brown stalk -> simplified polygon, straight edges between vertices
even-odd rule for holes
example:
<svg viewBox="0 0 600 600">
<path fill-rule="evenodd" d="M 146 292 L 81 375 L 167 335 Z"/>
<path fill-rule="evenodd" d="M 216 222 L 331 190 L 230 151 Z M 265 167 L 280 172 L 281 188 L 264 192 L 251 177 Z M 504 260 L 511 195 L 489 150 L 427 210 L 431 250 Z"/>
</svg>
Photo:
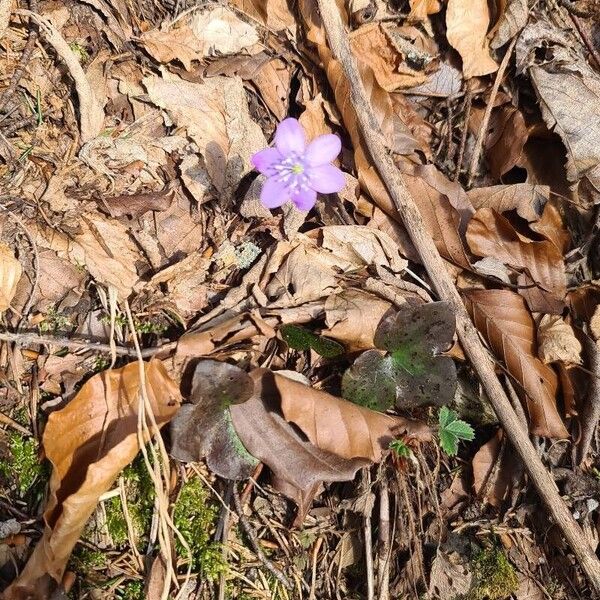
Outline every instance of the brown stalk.
<svg viewBox="0 0 600 600">
<path fill-rule="evenodd" d="M 491 115 L 500 85 L 517 40 L 517 36 L 515 36 L 509 46 L 504 56 L 496 75 L 488 103 L 486 107 L 480 129 L 479 130 L 468 171 L 467 180 L 467 188 L 470 188 L 478 167 L 483 144 L 487 131 Z M 464 127 L 467 128 L 466 122 Z"/>
<path fill-rule="evenodd" d="M 387 150 L 376 120 L 372 112 L 336 3 L 329 0 L 317 0 L 331 50 L 341 65 L 350 85 L 351 97 L 365 144 L 411 238 L 440 298 L 447 301 L 453 306 L 456 316 L 458 335 L 466 355 L 472 363 L 506 433 L 522 460 L 533 482 L 596 592 L 600 593 L 600 562 L 592 550 L 581 529 L 560 496 L 554 481 L 544 466 L 523 428 L 495 372 L 493 364 L 463 304 L 460 296 L 431 237 L 426 233 L 423 220 L 400 174 Z"/>
</svg>

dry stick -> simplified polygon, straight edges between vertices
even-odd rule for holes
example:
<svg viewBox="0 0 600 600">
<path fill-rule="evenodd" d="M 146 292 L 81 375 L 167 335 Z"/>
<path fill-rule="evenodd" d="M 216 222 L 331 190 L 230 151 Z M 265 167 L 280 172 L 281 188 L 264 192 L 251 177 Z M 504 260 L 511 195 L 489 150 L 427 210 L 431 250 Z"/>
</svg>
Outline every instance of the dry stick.
<svg viewBox="0 0 600 600">
<path fill-rule="evenodd" d="M 488 103 L 486 107 L 481 125 L 478 134 L 468 171 L 466 188 L 470 188 L 474 177 L 478 167 L 483 144 L 488 127 L 495 100 L 503 77 L 507 67 L 518 37 L 516 35 L 511 42 L 503 58 L 495 78 Z"/>
<path fill-rule="evenodd" d="M 389 490 L 387 474 L 384 467 L 381 474 L 379 487 L 380 493 L 379 520 L 379 539 L 378 566 L 377 570 L 378 580 L 378 600 L 389 600 L 389 587 L 390 565 L 391 552 L 390 535 L 391 528 L 390 521 L 389 498 Z"/>
<path fill-rule="evenodd" d="M 25 332 L 16 333 L 12 332 L 0 332 L 0 341 L 14 342 L 20 346 L 25 346 L 35 344 L 59 346 L 76 350 L 82 349 L 108 354 L 112 353 L 110 344 L 100 343 L 63 337 L 43 336 L 35 333 Z M 151 357 L 161 351 L 173 349 L 177 344 L 174 342 L 157 347 L 144 349 L 140 351 L 143 358 Z M 121 356 L 127 356 L 136 357 L 137 355 L 135 348 L 116 346 L 116 353 Z"/>
<path fill-rule="evenodd" d="M 234 503 L 240 524 L 244 530 L 253 549 L 259 560 L 265 567 L 286 589 L 291 590 L 294 588 L 287 578 L 265 555 L 257 539 L 256 534 L 244 514 L 239 492 L 234 484 L 233 491 L 233 495 Z"/>
<path fill-rule="evenodd" d="M 583 570 L 596 591 L 600 594 L 600 562 L 592 550 L 582 531 L 558 493 L 556 485 L 540 459 L 523 429 L 496 375 L 490 356 L 482 343 L 448 271 L 431 237 L 426 231 L 423 220 L 396 167 L 387 151 L 365 91 L 335 2 L 328 0 L 317 0 L 332 51 L 340 62 L 351 87 L 351 97 L 367 148 L 416 248 L 440 298 L 449 302 L 453 307 L 456 317 L 458 335 L 467 356 L 475 369 L 495 411 L 508 437 L 522 459 L 540 495 L 573 551 Z"/>
<path fill-rule="evenodd" d="M 458 157 L 455 164 L 455 171 L 453 177 L 453 181 L 458 181 L 461 172 L 464 155 L 468 133 L 468 123 L 470 116 L 473 95 L 473 91 L 468 84 L 464 102 L 464 106 L 463 129 L 459 149 Z"/>
<path fill-rule="evenodd" d="M 585 459 L 590 448 L 593 437 L 600 418 L 600 379 L 597 377 L 591 377 L 587 400 L 584 406 L 581 421 L 582 426 L 581 437 L 578 450 L 578 464 L 581 464 Z M 592 339 L 586 336 L 584 342 L 587 355 L 588 353 L 590 370 L 596 375 L 600 375 L 600 352 Z"/>
<path fill-rule="evenodd" d="M 371 513 L 372 509 L 367 508 L 363 517 L 363 526 L 365 542 L 365 560 L 367 576 L 367 600 L 375 600 L 375 595 L 374 566 L 373 561 L 372 532 L 372 524 Z M 370 493 L 371 481 L 369 468 L 363 470 L 363 484 L 366 489 L 366 493 Z"/>
<path fill-rule="evenodd" d="M 15 93 L 18 85 L 29 63 L 34 50 L 37 39 L 38 32 L 37 27 L 30 18 L 30 28 L 27 41 L 18 64 L 12 76 L 8 86 L 0 98 L 0 110 L 2 112 Z M 29 5 L 31 11 L 37 11 L 37 0 L 30 0 Z"/>
</svg>

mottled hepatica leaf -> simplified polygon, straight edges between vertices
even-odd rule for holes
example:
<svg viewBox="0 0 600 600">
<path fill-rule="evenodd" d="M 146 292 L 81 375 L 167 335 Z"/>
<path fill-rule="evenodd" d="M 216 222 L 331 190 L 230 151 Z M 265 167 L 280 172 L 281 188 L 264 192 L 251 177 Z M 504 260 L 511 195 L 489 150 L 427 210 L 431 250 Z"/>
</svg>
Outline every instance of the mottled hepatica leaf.
<svg viewBox="0 0 600 600">
<path fill-rule="evenodd" d="M 248 452 L 239 438 L 233 426 L 229 406 L 246 402 L 254 393 L 254 383 L 248 374 L 236 366 L 223 362 L 203 359 L 196 367 L 193 378 L 190 398 L 191 404 L 183 405 L 171 423 L 172 448 L 171 453 L 174 458 L 185 462 L 196 461 L 205 458 L 210 469 L 220 476 L 230 479 L 241 479 L 249 477 L 258 463 L 257 459 Z"/>
<path fill-rule="evenodd" d="M 294 325 L 284 325 L 280 328 L 281 336 L 290 348 L 303 351 L 313 349 L 316 353 L 325 358 L 333 358 L 344 354 L 344 347 L 336 341 L 325 337 L 319 336 L 304 328 Z"/>
<path fill-rule="evenodd" d="M 451 357 L 437 355 L 450 347 L 455 330 L 455 317 L 449 304 L 445 302 L 435 302 L 418 306 L 406 306 L 397 313 L 383 320 L 376 331 L 374 341 L 378 350 L 365 351 L 344 375 L 342 385 L 344 397 L 369 408 L 383 411 L 394 405 L 398 408 L 408 408 L 427 404 L 440 405 L 448 403 L 454 396 L 456 385 L 456 369 Z"/>
</svg>

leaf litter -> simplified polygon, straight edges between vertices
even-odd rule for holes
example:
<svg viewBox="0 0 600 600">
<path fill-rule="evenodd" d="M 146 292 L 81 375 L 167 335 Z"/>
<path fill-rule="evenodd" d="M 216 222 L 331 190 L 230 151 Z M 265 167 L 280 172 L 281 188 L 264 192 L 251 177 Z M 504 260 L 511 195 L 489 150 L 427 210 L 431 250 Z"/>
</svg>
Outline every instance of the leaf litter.
<svg viewBox="0 0 600 600">
<path fill-rule="evenodd" d="M 445 598 L 566 597 L 593 597 L 582 571 L 530 504 L 532 495 L 501 421 L 487 418 L 488 402 L 455 336 L 455 317 L 433 285 L 365 146 L 344 65 L 334 55 L 315 0 L 302 0 L 292 10 L 284 0 L 144 3 L 103 0 L 78 5 L 0 1 L 0 181 L 0 489 L 0 523 L 17 523 L 0 542 L 0 588 L 5 598 L 98 597 L 124 598 L 285 597 Z M 538 439 L 537 449 L 594 548 L 598 507 L 587 481 L 597 473 L 599 264 L 597 255 L 599 48 L 591 30 L 595 15 L 573 3 L 389 1 L 337 3 L 378 127 L 491 355 L 523 427 Z M 266 181 L 253 169 L 253 156 L 271 146 L 280 122 L 296 118 L 308 142 L 332 134 L 342 152 L 328 160 L 345 178 L 309 210 L 265 208 L 260 199 Z M 300 181 L 318 191 L 307 147 L 276 147 Z M 148 487 L 132 493 L 135 456 L 142 450 Z M 202 490 L 191 509 L 188 497 L 195 485 Z M 141 492 L 148 512 L 141 516 L 136 506 Z M 301 591 L 282 592 L 290 577 Z M 142 381 L 139 360 L 148 359 Z"/>
</svg>

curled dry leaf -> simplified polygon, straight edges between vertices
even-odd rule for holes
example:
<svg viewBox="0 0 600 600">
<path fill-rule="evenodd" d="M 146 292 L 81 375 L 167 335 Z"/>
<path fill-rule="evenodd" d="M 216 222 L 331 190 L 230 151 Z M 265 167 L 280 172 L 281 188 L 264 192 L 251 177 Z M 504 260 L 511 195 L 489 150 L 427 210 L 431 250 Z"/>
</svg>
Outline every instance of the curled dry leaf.
<svg viewBox="0 0 600 600">
<path fill-rule="evenodd" d="M 240 439 L 249 452 L 269 467 L 275 478 L 273 483 L 277 489 L 295 501 L 300 509 L 296 521 L 301 523 L 314 497 L 324 482 L 345 481 L 352 480 L 359 469 L 372 463 L 368 459 L 360 458 L 347 459 L 315 446 L 281 415 L 280 393 L 275 383 L 274 375 L 269 371 L 258 369 L 250 373 L 255 385 L 255 393 L 247 402 L 230 406 L 233 424 Z"/>
<path fill-rule="evenodd" d="M 582 349 L 582 345 L 575 335 L 573 328 L 561 317 L 557 315 L 544 315 L 541 320 L 538 327 L 538 354 L 541 360 L 546 364 L 554 362 L 562 362 L 568 365 L 578 364 L 582 363 L 581 355 Z"/>
<path fill-rule="evenodd" d="M 410 10 L 408 21 L 426 21 L 429 15 L 438 13 L 441 9 L 441 4 L 440 0 L 409 0 Z"/>
<path fill-rule="evenodd" d="M 482 334 L 498 358 L 503 360 L 509 373 L 517 383 L 517 392 L 526 406 L 530 420 L 530 431 L 535 435 L 557 438 L 568 438 L 568 433 L 557 409 L 556 400 L 558 381 L 556 373 L 537 358 L 534 323 L 522 297 L 515 293 L 505 290 L 474 290 L 464 293 L 466 305 L 477 328 Z"/>
<path fill-rule="evenodd" d="M 412 87 L 423 83 L 427 80 L 427 76 L 424 72 L 411 69 L 406 65 L 404 57 L 389 40 L 381 23 L 372 23 L 361 27 L 353 32 L 350 37 L 351 46 L 353 53 L 360 56 L 362 61 L 370 66 L 379 85 L 388 92 L 392 92 L 400 88 Z"/>
<path fill-rule="evenodd" d="M 174 197 L 174 191 L 168 189 L 158 192 L 143 193 L 128 195 L 122 195 L 104 199 L 103 202 L 108 208 L 112 216 L 117 217 L 127 215 L 136 218 L 150 211 L 165 211 L 170 207 Z"/>
<path fill-rule="evenodd" d="M 224 362 L 205 360 L 198 363 L 194 372 L 190 397 L 191 404 L 183 405 L 171 423 L 171 437 L 172 441 L 171 454 L 176 459 L 187 462 L 196 461 L 206 458 L 207 464 L 211 471 L 222 477 L 235 480 L 249 477 L 258 463 L 256 459 L 248 453 L 238 436 L 232 424 L 230 406 L 248 401 L 254 391 L 254 383 L 251 377 L 239 368 Z"/>
<path fill-rule="evenodd" d="M 447 39 L 451 46 L 457 50 L 463 61 L 463 75 L 468 78 L 485 75 L 495 72 L 498 68 L 490 53 L 487 35 L 490 22 L 490 14 L 487 0 L 449 0 L 446 12 Z"/>
<path fill-rule="evenodd" d="M 474 188 L 467 192 L 468 197 L 475 209 L 490 208 L 499 213 L 516 210 L 517 214 L 529 222 L 537 221 L 540 217 L 544 208 L 550 197 L 550 187 L 545 185 L 539 185 L 528 183 L 517 183 L 519 184 L 502 185 Z"/>
<path fill-rule="evenodd" d="M 6 244 L 0 243 L 0 313 L 8 309 L 15 295 L 20 278 L 22 274 L 22 268 L 20 262 L 16 259 L 12 250 Z"/>
<path fill-rule="evenodd" d="M 600 77 L 579 50 L 580 44 L 574 44 L 568 33 L 547 21 L 539 20 L 528 25 L 522 32 L 516 46 L 517 68 L 520 72 L 527 70 L 539 99 L 543 118 L 549 129 L 556 132 L 562 139 L 567 155 L 567 178 L 573 182 L 595 170 L 600 163 L 600 132 L 597 126 L 597 107 L 600 102 Z M 597 185 L 598 175 L 594 175 Z"/>
<path fill-rule="evenodd" d="M 44 432 L 43 442 L 46 455 L 53 467 L 50 483 L 50 498 L 44 514 L 44 532 L 20 576 L 5 592 L 5 600 L 19 600 L 26 597 L 45 598 L 60 583 L 70 555 L 101 495 L 108 490 L 124 467 L 130 463 L 139 451 L 137 428 L 140 386 L 139 364 L 132 363 L 120 369 L 104 371 L 88 380 L 74 399 L 64 408 L 51 414 Z M 147 393 L 159 427 L 168 422 L 176 412 L 180 401 L 178 386 L 171 380 L 161 362 L 154 360 L 145 365 Z"/>
<path fill-rule="evenodd" d="M 328 329 L 323 330 L 323 334 L 344 344 L 345 348 L 350 352 L 370 349 L 375 347 L 374 341 L 375 333 L 384 316 L 392 310 L 392 303 L 367 292 L 357 289 L 347 289 L 338 294 L 330 295 L 325 302 L 325 318 Z"/>
<path fill-rule="evenodd" d="M 529 8 L 527 0 L 509 0 L 502 3 L 505 7 L 498 20 L 488 37 L 492 38 L 491 47 L 495 49 L 500 48 L 521 31 L 526 25 L 529 15 Z"/>
<path fill-rule="evenodd" d="M 94 279 L 107 286 L 113 286 L 121 299 L 128 297 L 140 279 L 135 267 L 146 262 L 131 238 L 125 225 L 114 219 L 110 219 L 98 213 L 84 213 L 79 216 L 79 230 L 76 234 L 68 235 L 62 234 L 55 230 L 33 223 L 32 227 L 37 228 L 39 234 L 38 245 L 56 251 L 59 257 L 65 257 L 73 264 L 79 267 L 83 265 Z"/>
<path fill-rule="evenodd" d="M 424 423 L 387 415 L 370 410 L 285 377 L 279 376 L 275 372 L 272 382 L 280 399 L 281 410 L 286 420 L 295 423 L 315 446 L 347 459 L 364 458 L 374 462 L 379 462 L 393 439 L 404 436 L 423 442 L 431 440 L 431 431 Z"/>
<path fill-rule="evenodd" d="M 189 136 L 197 143 L 204 158 L 206 169 L 216 189 L 222 193 L 231 194 L 238 185 L 241 178 L 253 169 L 249 159 L 254 153 L 264 148 L 267 144 L 260 126 L 251 119 L 249 112 L 248 105 L 242 80 L 237 77 L 214 77 L 206 79 L 201 83 L 188 82 L 177 76 L 151 76 L 144 78 L 143 83 L 148 92 L 151 102 L 164 109 L 178 126 L 186 128 Z"/>
<path fill-rule="evenodd" d="M 498 431 L 493 437 L 478 450 L 472 460 L 473 478 L 473 486 L 476 493 L 483 502 L 487 502 L 495 507 L 500 507 L 510 492 L 515 479 L 520 477 L 522 470 L 522 466 L 516 459 L 514 453 L 508 449 L 506 439 L 502 431 Z"/>
<path fill-rule="evenodd" d="M 561 252 L 552 242 L 530 240 L 519 234 L 507 219 L 492 209 L 482 208 L 477 211 L 469 223 L 467 231 L 467 240 L 472 251 L 479 256 L 493 257 L 517 270 L 525 270 L 539 287 L 548 292 L 559 302 L 563 302 L 566 292 L 566 283 L 565 268 Z"/>
</svg>

